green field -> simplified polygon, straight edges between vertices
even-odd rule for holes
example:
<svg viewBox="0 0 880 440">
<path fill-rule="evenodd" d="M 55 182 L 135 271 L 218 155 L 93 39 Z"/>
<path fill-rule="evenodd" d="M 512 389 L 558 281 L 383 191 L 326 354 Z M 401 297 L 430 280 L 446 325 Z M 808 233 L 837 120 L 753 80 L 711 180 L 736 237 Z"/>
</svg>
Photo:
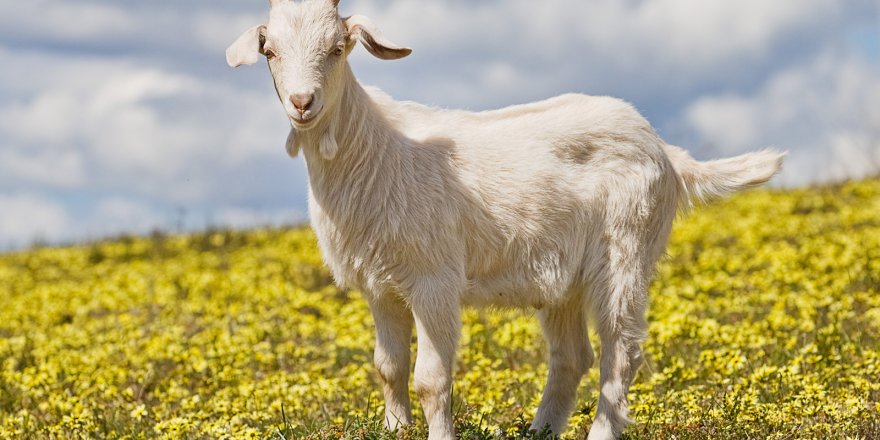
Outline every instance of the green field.
<svg viewBox="0 0 880 440">
<path fill-rule="evenodd" d="M 380 429 L 381 391 L 372 364 L 373 323 L 360 293 L 337 289 L 321 262 L 312 233 L 305 228 L 246 231 L 216 231 L 184 236 L 156 234 L 63 248 L 40 249 L 0 255 L 0 438 L 396 438 Z M 651 288 L 646 361 L 630 391 L 634 424 L 625 435 L 632 439 L 703 438 L 880 438 L 880 179 L 831 187 L 786 191 L 752 191 L 693 212 L 677 221 L 668 253 Z M 464 438 L 520 438 L 537 405 L 546 374 L 545 347 L 533 312 L 468 310 L 453 387 L 458 433 Z M 596 408 L 598 371 L 594 368 L 581 386 L 578 408 L 566 437 L 584 438 Z M 421 420 L 402 437 L 423 438 L 426 428 Z"/>
</svg>

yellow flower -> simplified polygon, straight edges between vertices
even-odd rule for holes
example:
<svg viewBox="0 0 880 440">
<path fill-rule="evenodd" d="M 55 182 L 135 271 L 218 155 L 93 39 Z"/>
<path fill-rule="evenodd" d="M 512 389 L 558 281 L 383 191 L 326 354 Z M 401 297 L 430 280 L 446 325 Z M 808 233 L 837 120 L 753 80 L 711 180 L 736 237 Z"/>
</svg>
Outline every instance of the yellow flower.
<svg viewBox="0 0 880 440">
<path fill-rule="evenodd" d="M 143 419 L 147 414 L 147 409 L 145 404 L 140 404 L 130 411 L 129 416 L 134 419 L 139 421 Z"/>
</svg>

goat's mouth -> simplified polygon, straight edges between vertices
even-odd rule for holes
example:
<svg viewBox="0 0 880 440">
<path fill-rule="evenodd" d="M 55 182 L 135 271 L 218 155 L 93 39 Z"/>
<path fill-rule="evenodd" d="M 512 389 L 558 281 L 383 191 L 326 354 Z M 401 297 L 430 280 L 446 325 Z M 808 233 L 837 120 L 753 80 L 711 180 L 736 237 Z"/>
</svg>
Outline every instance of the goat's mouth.
<svg viewBox="0 0 880 440">
<path fill-rule="evenodd" d="M 303 115 L 299 114 L 290 116 L 290 119 L 296 129 L 306 129 L 310 128 L 315 125 L 318 119 L 318 112 L 312 112 L 310 111 Z"/>
</svg>

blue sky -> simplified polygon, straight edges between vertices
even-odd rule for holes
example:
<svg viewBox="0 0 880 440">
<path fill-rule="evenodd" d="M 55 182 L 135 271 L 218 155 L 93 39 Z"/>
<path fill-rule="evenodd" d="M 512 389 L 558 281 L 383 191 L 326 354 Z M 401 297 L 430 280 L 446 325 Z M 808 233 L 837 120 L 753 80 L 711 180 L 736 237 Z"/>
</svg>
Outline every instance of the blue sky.
<svg viewBox="0 0 880 440">
<path fill-rule="evenodd" d="M 397 98 L 446 107 L 479 110 L 540 99 L 567 92 L 618 96 L 638 107 L 668 142 L 686 147 L 698 158 L 720 157 L 772 145 L 792 152 L 776 184 L 794 186 L 877 173 L 880 159 L 880 4 L 875 0 L 592 0 L 588 1 L 462 0 L 381 1 L 342 0 L 341 13 L 369 15 L 392 41 L 414 48 L 412 56 L 393 62 L 375 60 L 358 48 L 349 60 L 361 82 L 379 86 Z M 291 223 L 306 220 L 306 178 L 302 159 L 289 160 L 283 146 L 288 127 L 264 64 L 234 70 L 225 66 L 224 49 L 245 29 L 264 20 L 268 6 L 265 0 L 152 0 L 33 0 L 0 3 L 0 248 L 18 247 L 39 240 L 53 242 L 80 241 L 119 233 L 166 229 Z"/>
</svg>

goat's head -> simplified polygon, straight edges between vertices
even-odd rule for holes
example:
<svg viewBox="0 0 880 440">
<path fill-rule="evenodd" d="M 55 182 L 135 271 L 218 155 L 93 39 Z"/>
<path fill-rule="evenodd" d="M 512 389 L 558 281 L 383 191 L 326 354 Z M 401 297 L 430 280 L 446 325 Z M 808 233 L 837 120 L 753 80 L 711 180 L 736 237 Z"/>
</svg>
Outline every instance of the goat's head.
<svg viewBox="0 0 880 440">
<path fill-rule="evenodd" d="M 295 2 L 291 0 L 270 0 L 270 10 L 268 22 L 249 29 L 236 40 L 227 50 L 227 62 L 233 67 L 255 63 L 261 54 L 266 56 L 278 95 L 294 127 L 298 130 L 309 130 L 338 104 L 342 96 L 346 58 L 359 40 L 370 53 L 381 59 L 397 59 L 408 55 L 412 51 L 385 40 L 368 18 L 356 15 L 342 19 L 338 14 L 338 0 L 308 0 Z"/>
</svg>

